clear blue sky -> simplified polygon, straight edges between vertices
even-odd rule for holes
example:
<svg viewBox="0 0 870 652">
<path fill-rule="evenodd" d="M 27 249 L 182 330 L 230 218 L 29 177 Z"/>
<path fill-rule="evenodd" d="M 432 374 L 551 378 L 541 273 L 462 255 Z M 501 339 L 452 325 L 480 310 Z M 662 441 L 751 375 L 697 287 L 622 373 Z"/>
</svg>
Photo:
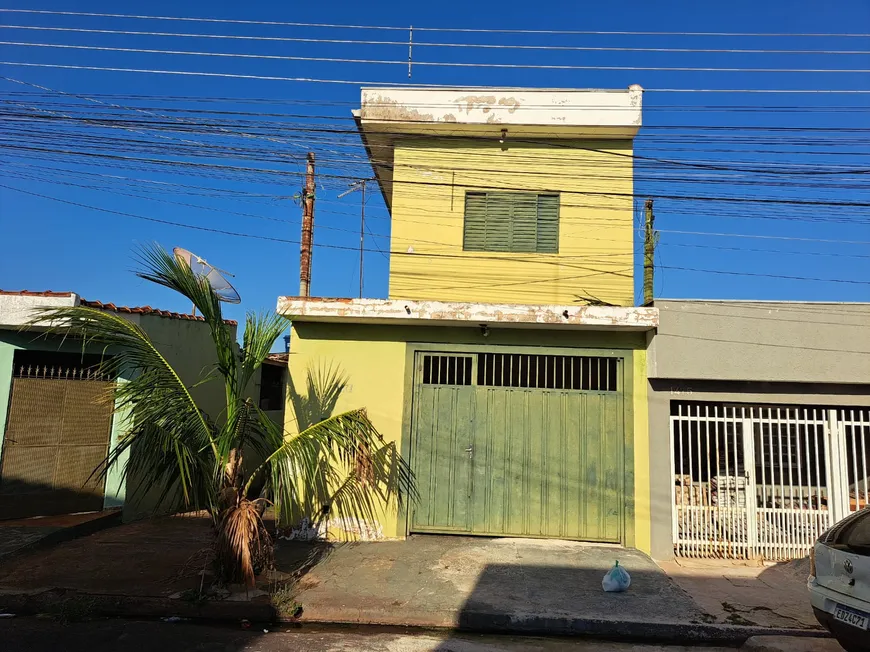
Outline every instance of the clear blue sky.
<svg viewBox="0 0 870 652">
<path fill-rule="evenodd" d="M 870 208 L 657 200 L 657 225 L 662 229 L 657 294 L 670 297 L 870 301 L 870 246 L 818 240 L 870 241 Z M 274 309 L 277 296 L 298 291 L 298 245 L 186 230 L 0 189 L 0 289 L 72 290 L 90 299 L 187 311 L 186 302 L 131 275 L 133 248 L 147 242 L 186 247 L 233 273 L 244 303 L 226 308 L 229 317 L 240 317 L 244 309 Z M 19 130 L 2 141 L 3 185 L 115 211 L 281 239 L 298 240 L 300 209 L 288 198 L 300 189 L 301 155 L 310 148 L 322 156 L 324 174 L 368 174 L 363 165 L 341 164 L 344 156 L 360 156 L 355 137 L 292 132 L 268 140 L 174 135 L 149 140 L 174 146 L 186 140 L 269 150 L 274 161 L 213 159 L 215 163 L 284 170 L 287 175 L 263 177 L 127 168 L 108 159 L 67 158 L 20 148 L 61 146 Z M 870 33 L 870 4 L 865 0 L 773 2 L 556 2 L 446 5 L 425 3 L 148 2 L 4 2 L 2 7 L 257 20 L 401 26 L 697 32 Z M 704 160 L 730 167 L 758 168 L 777 163 L 797 166 L 870 168 L 870 95 L 683 93 L 650 92 L 644 96 L 644 129 L 636 143 L 638 155 L 669 160 Z M 227 111 L 284 113 L 302 117 L 261 119 L 338 124 L 347 129 L 350 109 L 359 101 L 359 86 L 1 66 L 0 75 L 89 98 L 102 95 L 183 96 L 237 98 L 209 104 L 181 101 L 159 104 L 147 99 L 104 100 L 171 115 L 167 109 L 204 108 Z M 710 72 L 635 70 L 540 70 L 415 67 L 412 82 L 423 83 L 622 89 L 635 82 L 649 89 L 870 89 L 870 74 Z M 415 56 L 428 61 L 501 62 L 603 66 L 870 69 L 869 55 L 490 50 L 416 47 Z M 91 66 L 186 70 L 381 82 L 408 82 L 406 66 L 261 60 L 3 46 L 1 60 Z M 645 165 L 635 186 L 638 197 L 672 195 L 754 197 L 797 201 L 870 202 L 870 175 L 828 176 L 767 175 Z M 757 49 L 870 50 L 870 38 L 836 38 L 597 35 L 417 34 L 415 40 L 618 47 Z M 407 47 L 230 41 L 3 29 L 3 41 L 352 58 L 407 59 Z M 313 294 L 355 297 L 358 285 L 356 252 L 328 247 L 357 246 L 359 195 L 337 198 L 348 180 L 324 177 L 318 196 Z M 270 36 L 407 40 L 407 33 L 0 13 L 2 24 Z M 366 241 L 366 295 L 386 296 L 388 264 L 375 249 L 388 247 L 389 222 L 380 195 L 372 191 L 368 205 L 372 233 Z M 6 110 L 34 108 L 61 114 L 70 98 L 48 91 L 30 101 L 19 93 L 38 89 L 0 80 L 0 95 Z M 866 283 L 832 283 L 783 279 L 775 275 L 862 281 Z M 96 130 L 116 138 L 144 139 L 135 130 Z M 673 231 L 775 236 L 771 238 L 741 238 L 679 233 Z M 674 267 L 740 272 L 733 275 L 678 270 Z M 721 129 L 736 127 L 776 127 L 777 131 Z M 115 115 L 142 118 L 136 111 L 115 110 Z M 693 126 L 713 129 L 667 130 L 666 126 Z M 127 182 L 106 176 L 114 174 L 140 180 Z"/>
</svg>

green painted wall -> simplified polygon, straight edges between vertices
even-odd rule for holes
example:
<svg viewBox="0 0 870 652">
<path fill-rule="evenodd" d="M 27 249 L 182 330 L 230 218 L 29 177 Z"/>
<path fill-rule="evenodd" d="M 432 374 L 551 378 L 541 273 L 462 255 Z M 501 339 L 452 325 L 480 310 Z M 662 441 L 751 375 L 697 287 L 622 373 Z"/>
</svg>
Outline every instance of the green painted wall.
<svg viewBox="0 0 870 652">
<path fill-rule="evenodd" d="M 11 398 L 11 387 L 14 353 L 17 347 L 15 345 L 5 341 L 0 332 L 0 456 L 2 456 L 3 441 L 4 437 L 9 405 Z"/>
<path fill-rule="evenodd" d="M 304 396 L 307 375 L 323 369 L 339 369 L 347 378 L 348 383 L 332 412 L 365 406 L 376 426 L 388 441 L 396 442 L 402 451 L 410 448 L 410 402 L 415 349 L 424 349 L 429 345 L 521 346 L 525 347 L 606 349 L 627 357 L 625 423 L 628 436 L 625 448 L 625 469 L 626 507 L 625 542 L 647 552 L 650 540 L 649 465 L 648 423 L 646 399 L 646 335 L 628 332 L 491 329 L 485 338 L 479 328 L 424 327 L 315 323 L 297 322 L 293 326 L 291 345 L 290 377 L 296 393 Z M 384 537 L 403 537 L 406 532 L 406 515 L 384 512 L 376 526 Z M 285 427 L 291 433 L 296 431 L 294 402 L 288 398 Z"/>
<path fill-rule="evenodd" d="M 106 479 L 104 502 L 104 508 L 110 508 L 125 507 L 127 491 L 125 477 L 123 472 L 130 454 L 125 451 L 116 464 L 109 468 Z M 110 441 L 110 450 L 114 448 L 123 437 L 130 425 L 130 409 L 120 410 L 116 406 L 116 411 L 113 417 Z M 127 382 L 126 378 L 118 378 L 119 383 Z"/>
<path fill-rule="evenodd" d="M 138 323 L 188 387 L 202 380 L 209 372 L 213 371 L 217 362 L 213 343 L 208 326 L 203 322 L 192 320 L 170 319 L 154 315 L 139 315 Z M 134 520 L 170 510 L 170 504 L 158 504 L 162 486 L 143 488 L 141 478 L 129 475 L 124 489 L 127 495 L 124 504 L 124 520 Z M 222 418 L 226 403 L 223 381 L 216 377 L 190 389 L 191 394 L 199 406 L 204 409 L 211 419 L 218 421 Z M 119 419 L 118 436 L 124 431 L 123 421 Z M 235 332 L 231 336 L 235 342 Z"/>
</svg>

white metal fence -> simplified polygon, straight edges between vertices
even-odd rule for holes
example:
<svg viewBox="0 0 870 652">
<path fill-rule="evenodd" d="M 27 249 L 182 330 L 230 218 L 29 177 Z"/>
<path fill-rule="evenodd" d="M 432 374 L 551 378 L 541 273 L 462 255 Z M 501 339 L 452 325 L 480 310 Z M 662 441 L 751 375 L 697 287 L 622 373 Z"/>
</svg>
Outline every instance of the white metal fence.
<svg viewBox="0 0 870 652">
<path fill-rule="evenodd" d="M 828 408 L 804 406 L 738 405 L 673 401 L 671 405 L 673 492 L 673 537 L 676 555 L 686 557 L 761 558 L 771 560 L 786 560 L 804 556 L 823 531 L 848 514 L 870 504 L 868 477 L 870 468 L 870 408 Z"/>
</svg>

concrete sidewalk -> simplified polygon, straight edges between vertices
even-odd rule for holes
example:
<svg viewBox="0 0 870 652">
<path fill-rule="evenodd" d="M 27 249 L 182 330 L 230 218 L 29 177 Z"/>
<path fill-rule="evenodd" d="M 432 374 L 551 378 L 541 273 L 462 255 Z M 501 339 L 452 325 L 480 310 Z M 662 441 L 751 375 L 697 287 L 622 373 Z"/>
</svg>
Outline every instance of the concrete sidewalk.
<svg viewBox="0 0 870 652">
<path fill-rule="evenodd" d="M 0 605 L 23 614 L 44 612 L 59 602 L 97 615 L 139 617 L 177 615 L 205 619 L 271 621 L 287 617 L 286 605 L 302 604 L 301 623 L 371 625 L 428 628 L 456 628 L 468 631 L 628 638 L 651 641 L 740 644 L 753 635 L 819 633 L 780 625 L 758 626 L 760 622 L 724 617 L 703 599 L 703 584 L 688 592 L 643 553 L 614 546 L 598 546 L 565 541 L 434 536 L 416 536 L 404 541 L 331 545 L 280 541 L 276 551 L 276 569 L 261 578 L 256 594 L 211 589 L 211 530 L 208 518 L 168 517 L 125 525 L 14 558 L 0 564 Z M 603 576 L 617 558 L 632 576 L 631 588 L 623 594 L 605 593 L 600 586 Z M 717 594 L 719 611 L 726 600 Z"/>
<path fill-rule="evenodd" d="M 658 564 L 693 600 L 701 609 L 719 622 L 754 626 L 821 629 L 811 609 L 806 583 L 809 572 L 809 560 L 805 559 L 777 564 L 768 564 L 700 559 L 682 559 Z"/>
<path fill-rule="evenodd" d="M 613 546 L 597 546 L 565 541 L 522 539 L 490 539 L 447 536 L 414 536 L 405 541 L 346 544 L 339 546 L 302 579 L 296 599 L 305 606 L 304 619 L 322 622 L 334 621 L 413 625 L 427 627 L 459 627 L 471 624 L 481 613 L 519 624 L 537 620 L 583 618 L 592 620 L 661 621 L 701 624 L 709 618 L 647 555 Z M 604 593 L 601 584 L 603 576 L 616 560 L 632 575 L 631 589 L 624 593 Z"/>
<path fill-rule="evenodd" d="M 304 606 L 302 622 L 410 626 L 426 628 L 453 628 L 467 631 L 582 636 L 669 642 L 739 644 L 752 636 L 768 634 L 821 634 L 821 630 L 738 622 L 711 614 L 647 556 L 635 550 L 565 541 L 522 539 L 493 539 L 443 536 L 414 536 L 405 541 L 346 544 L 335 548 L 298 582 L 296 600 Z M 632 585 L 626 593 L 604 593 L 601 584 L 603 576 L 616 560 L 631 573 Z M 278 562 L 284 554 L 299 543 L 277 551 Z"/>
<path fill-rule="evenodd" d="M 0 521 L 0 559 L 40 547 L 46 547 L 81 536 L 85 536 L 95 532 L 121 523 L 121 511 L 116 509 L 96 512 Z"/>
</svg>

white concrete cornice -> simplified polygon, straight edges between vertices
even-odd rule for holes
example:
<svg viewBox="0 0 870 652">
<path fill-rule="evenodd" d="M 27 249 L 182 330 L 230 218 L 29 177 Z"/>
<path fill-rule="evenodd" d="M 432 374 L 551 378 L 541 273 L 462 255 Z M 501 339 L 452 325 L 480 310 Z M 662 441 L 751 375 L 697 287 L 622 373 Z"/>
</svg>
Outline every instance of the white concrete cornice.
<svg viewBox="0 0 870 652">
<path fill-rule="evenodd" d="M 0 292 L 0 328 L 19 328 L 31 322 L 38 314 L 38 310 L 48 308 L 71 307 L 79 305 L 80 298 L 76 293 L 48 292 L 41 293 L 37 292 L 30 293 L 26 292 L 17 293 L 13 292 Z M 43 326 L 47 327 L 51 325 L 47 321 Z"/>
<path fill-rule="evenodd" d="M 300 322 L 321 322 L 427 326 L 485 326 L 503 328 L 527 328 L 649 331 L 658 326 L 658 309 L 650 307 L 621 307 L 599 306 L 499 304 L 403 300 L 279 297 L 277 309 L 279 313 Z"/>
<path fill-rule="evenodd" d="M 642 124 L 642 88 L 636 84 L 627 89 L 613 90 L 591 90 L 508 88 L 429 88 L 379 87 L 362 89 L 359 116 L 365 126 L 380 122 L 390 125 L 389 131 L 413 133 L 423 126 L 440 125 L 451 128 L 474 125 L 492 127 L 545 127 L 550 137 L 585 135 L 594 137 L 596 127 L 604 135 L 634 136 Z"/>
</svg>

